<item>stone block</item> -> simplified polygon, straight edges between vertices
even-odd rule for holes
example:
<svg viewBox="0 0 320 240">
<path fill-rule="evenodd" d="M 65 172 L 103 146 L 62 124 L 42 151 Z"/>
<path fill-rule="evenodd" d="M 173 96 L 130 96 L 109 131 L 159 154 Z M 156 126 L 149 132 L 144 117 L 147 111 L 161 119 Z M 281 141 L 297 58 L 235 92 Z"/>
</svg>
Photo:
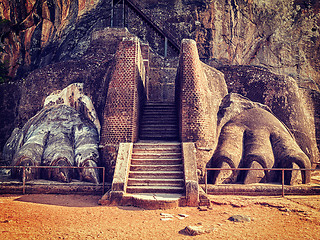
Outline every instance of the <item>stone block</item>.
<svg viewBox="0 0 320 240">
<path fill-rule="evenodd" d="M 113 191 L 120 191 L 125 192 L 128 176 L 131 158 L 132 153 L 133 143 L 120 143 L 117 159 L 114 175 L 114 176 L 111 189 Z"/>
</svg>

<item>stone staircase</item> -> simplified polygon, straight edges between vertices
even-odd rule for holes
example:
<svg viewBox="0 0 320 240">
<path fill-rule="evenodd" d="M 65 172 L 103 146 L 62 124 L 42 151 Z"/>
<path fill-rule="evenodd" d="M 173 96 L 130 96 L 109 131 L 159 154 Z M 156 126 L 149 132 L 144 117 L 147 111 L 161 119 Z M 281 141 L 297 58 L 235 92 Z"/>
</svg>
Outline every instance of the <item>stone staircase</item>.
<svg viewBox="0 0 320 240">
<path fill-rule="evenodd" d="M 154 102 L 149 102 L 145 105 L 140 123 L 140 140 L 135 143 L 120 143 L 111 191 L 107 193 L 100 199 L 99 203 L 103 205 L 117 204 L 124 205 L 129 205 L 151 209 L 161 209 L 174 208 L 180 206 L 198 206 L 199 200 L 199 196 L 196 169 L 195 148 L 193 143 L 183 143 L 179 142 L 177 109 L 174 103 Z"/>
<path fill-rule="evenodd" d="M 177 111 L 175 103 L 169 102 L 147 102 L 144 107 L 143 111 L 142 118 L 140 125 L 140 140 L 143 140 L 176 141 L 179 139 L 178 132 L 178 120 Z"/>
<path fill-rule="evenodd" d="M 174 142 L 140 142 L 134 144 L 129 175 L 126 193 L 171 193 L 184 193 L 184 176 L 181 151 L 181 144 Z"/>
</svg>

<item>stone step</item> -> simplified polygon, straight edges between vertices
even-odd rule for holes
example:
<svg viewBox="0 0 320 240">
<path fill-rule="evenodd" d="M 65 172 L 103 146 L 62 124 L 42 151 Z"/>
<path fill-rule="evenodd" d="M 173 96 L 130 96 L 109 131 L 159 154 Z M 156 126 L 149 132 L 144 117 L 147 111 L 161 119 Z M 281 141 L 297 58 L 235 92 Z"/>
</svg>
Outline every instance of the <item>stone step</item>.
<svg viewBox="0 0 320 240">
<path fill-rule="evenodd" d="M 163 125 L 145 125 L 147 126 L 142 126 L 140 127 L 140 131 L 151 131 L 155 130 L 156 131 L 178 131 L 177 126 L 175 125 L 165 125 L 167 126 Z"/>
<path fill-rule="evenodd" d="M 141 121 L 140 126 L 140 128 L 145 126 L 152 125 L 169 125 L 176 126 L 177 130 L 178 128 L 178 124 L 177 120 L 173 120 L 157 119 L 153 119 L 151 120 L 145 120 Z"/>
<path fill-rule="evenodd" d="M 150 131 L 140 131 L 140 135 L 143 136 L 151 136 L 149 135 L 153 136 L 154 135 L 167 137 L 176 136 L 178 135 L 178 131 L 170 131 L 172 132 L 168 131 L 169 132 L 165 131 L 161 131 L 163 132 L 158 131 L 154 132 Z"/>
<path fill-rule="evenodd" d="M 162 122 L 154 122 L 153 124 L 151 120 L 149 123 L 148 121 L 148 125 L 145 125 L 141 124 L 141 127 L 152 127 L 167 128 L 174 128 L 176 129 L 178 125 L 178 123 L 176 122 L 166 122 L 160 123 Z"/>
<path fill-rule="evenodd" d="M 131 162 L 132 165 L 173 165 L 182 164 L 182 160 L 180 158 L 178 159 L 132 159 Z"/>
<path fill-rule="evenodd" d="M 151 149 L 164 148 L 169 149 L 173 148 L 177 148 L 181 149 L 181 143 L 177 142 L 136 142 L 138 143 L 134 143 L 134 148 L 139 149 Z"/>
<path fill-rule="evenodd" d="M 178 136 L 178 132 L 172 131 L 141 131 L 140 134 L 140 136 L 152 137 L 157 136 L 163 136 L 167 137 L 168 136 L 173 137 L 171 136 L 176 137 Z"/>
<path fill-rule="evenodd" d="M 147 122 L 146 123 L 156 122 L 160 124 L 167 124 L 167 122 L 172 123 L 176 123 L 178 120 L 177 116 L 169 115 L 144 115 L 141 120 L 141 123 Z"/>
<path fill-rule="evenodd" d="M 147 159 L 132 159 L 131 162 L 132 165 L 165 165 L 173 165 L 182 164 L 182 160 L 181 158 L 169 159 L 149 159 L 145 158 Z"/>
<path fill-rule="evenodd" d="M 171 106 L 176 107 L 176 104 L 173 102 L 146 102 L 145 106 Z"/>
<path fill-rule="evenodd" d="M 140 148 L 134 147 L 133 149 L 133 153 L 181 153 L 181 148 L 179 147 L 161 147 L 163 148 L 150 147 Z"/>
<path fill-rule="evenodd" d="M 144 119 L 140 122 L 140 126 L 153 125 L 173 125 L 178 126 L 178 122 L 177 118 L 169 119 L 157 118 L 153 118 L 151 119 Z"/>
<path fill-rule="evenodd" d="M 178 113 L 176 109 L 177 108 L 143 108 L 143 114 L 147 113 L 151 114 L 149 113 L 167 113 L 177 115 Z"/>
<path fill-rule="evenodd" d="M 170 186 L 127 186 L 127 193 L 183 193 L 184 191 L 184 187 Z"/>
<path fill-rule="evenodd" d="M 128 181 L 128 186 L 174 186 L 183 187 L 184 185 L 184 180 L 182 179 L 145 179 L 129 178 Z"/>
<path fill-rule="evenodd" d="M 168 136 L 166 135 L 178 136 L 178 131 L 176 130 L 159 130 L 156 129 L 152 130 L 141 130 L 140 133 L 141 136 Z"/>
<path fill-rule="evenodd" d="M 176 116 L 178 115 L 176 111 L 174 110 L 159 110 L 161 109 L 157 110 L 155 109 L 151 110 L 152 109 L 145 111 L 144 109 L 143 114 L 145 116 L 149 116 L 158 115 L 160 114 L 164 116 Z"/>
<path fill-rule="evenodd" d="M 136 165 L 131 164 L 130 171 L 181 171 L 183 170 L 183 166 L 182 164 L 174 165 Z"/>
<path fill-rule="evenodd" d="M 160 119 L 158 120 L 166 119 L 170 120 L 177 119 L 178 116 L 175 114 L 164 114 L 160 113 L 158 114 L 146 114 L 142 115 L 142 120 L 147 120 Z"/>
<path fill-rule="evenodd" d="M 172 125 L 170 126 L 164 127 L 158 126 L 154 124 L 150 125 L 143 125 L 140 127 L 140 131 L 145 130 L 150 131 L 154 130 L 159 131 L 159 130 L 166 131 L 176 131 L 178 130 L 177 126 Z"/>
<path fill-rule="evenodd" d="M 153 118 L 157 117 L 162 118 L 177 118 L 177 114 L 173 112 L 174 113 L 164 112 L 144 112 L 142 116 L 144 117 L 142 118 Z"/>
<path fill-rule="evenodd" d="M 170 113 L 177 114 L 177 112 L 176 108 L 162 108 L 164 107 L 158 108 L 152 108 L 148 107 L 150 108 L 145 108 L 143 109 L 143 113 L 153 113 L 153 112 L 157 113 L 161 112 L 159 113 L 167 113 L 165 112 Z"/>
<path fill-rule="evenodd" d="M 129 174 L 129 178 L 133 178 L 148 179 L 164 179 L 181 178 L 181 180 L 184 176 L 183 171 L 130 171 Z"/>
<path fill-rule="evenodd" d="M 177 111 L 174 109 L 144 109 L 143 112 L 144 115 L 149 115 L 164 114 L 173 115 L 177 116 Z"/>
<path fill-rule="evenodd" d="M 143 140 L 170 140 L 175 141 L 179 139 L 178 135 L 159 135 L 161 136 L 152 135 L 154 136 L 150 135 L 140 135 L 140 139 Z"/>
<path fill-rule="evenodd" d="M 134 152 L 132 155 L 132 159 L 174 159 L 181 158 L 182 156 L 181 152 L 179 153 L 175 152 L 163 153 L 150 153 L 152 152 L 144 153 Z"/>
<path fill-rule="evenodd" d="M 169 131 L 162 130 L 164 131 L 140 131 L 140 135 L 143 136 L 147 136 L 152 135 L 150 136 L 155 135 L 160 136 L 164 135 L 162 136 L 174 135 L 174 136 L 178 135 L 178 131 L 176 130 L 177 131 L 170 130 L 172 131 L 168 130 Z"/>
</svg>

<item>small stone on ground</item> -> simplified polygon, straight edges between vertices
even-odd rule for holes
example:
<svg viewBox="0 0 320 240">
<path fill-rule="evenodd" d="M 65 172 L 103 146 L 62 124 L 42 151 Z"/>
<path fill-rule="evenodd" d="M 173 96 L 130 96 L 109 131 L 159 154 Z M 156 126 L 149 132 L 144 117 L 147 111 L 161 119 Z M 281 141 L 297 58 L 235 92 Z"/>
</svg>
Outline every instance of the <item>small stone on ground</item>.
<svg viewBox="0 0 320 240">
<path fill-rule="evenodd" d="M 235 222 L 250 222 L 251 220 L 251 218 L 249 216 L 245 215 L 234 215 L 232 216 L 227 220 L 229 220 Z"/>
<path fill-rule="evenodd" d="M 166 218 L 173 218 L 173 215 L 171 214 L 164 213 L 160 213 L 160 215 Z"/>
<path fill-rule="evenodd" d="M 212 232 L 215 229 L 213 228 L 207 228 L 207 229 L 202 226 L 186 226 L 182 231 L 183 233 L 187 235 L 194 236 L 203 234 Z"/>
</svg>

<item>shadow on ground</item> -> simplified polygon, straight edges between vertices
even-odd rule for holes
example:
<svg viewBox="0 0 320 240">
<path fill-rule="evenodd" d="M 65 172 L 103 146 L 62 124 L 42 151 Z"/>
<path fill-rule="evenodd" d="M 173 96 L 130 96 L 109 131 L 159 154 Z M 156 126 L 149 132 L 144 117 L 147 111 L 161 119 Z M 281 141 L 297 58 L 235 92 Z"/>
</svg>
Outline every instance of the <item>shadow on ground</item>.
<svg viewBox="0 0 320 240">
<path fill-rule="evenodd" d="M 101 197 L 102 196 L 92 195 L 67 195 L 47 194 L 29 194 L 25 195 L 22 195 L 15 199 L 15 201 L 27 202 L 39 204 L 54 205 L 58 206 L 71 207 L 98 207 L 98 201 Z"/>
</svg>

